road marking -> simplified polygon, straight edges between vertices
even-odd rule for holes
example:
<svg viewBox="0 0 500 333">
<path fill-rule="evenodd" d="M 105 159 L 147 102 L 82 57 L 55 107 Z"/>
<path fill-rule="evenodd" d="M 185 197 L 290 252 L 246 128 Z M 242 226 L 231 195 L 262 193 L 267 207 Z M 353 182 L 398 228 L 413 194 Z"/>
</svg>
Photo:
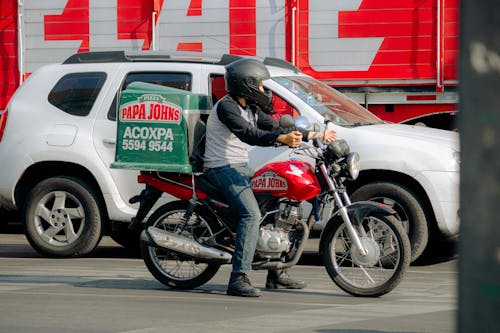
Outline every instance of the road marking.
<svg viewBox="0 0 500 333">
<path fill-rule="evenodd" d="M 49 286 L 52 286 L 63 285 L 59 283 L 41 283 L 37 284 L 33 283 L 0 283 L 0 291 L 12 291 L 27 290 L 35 288 L 39 288 L 41 287 L 45 288 Z"/>
<path fill-rule="evenodd" d="M 169 331 L 178 332 L 201 332 L 208 333 L 234 330 L 243 333 L 252 333 L 261 331 L 268 332 L 286 332 L 291 330 L 296 331 L 325 327 L 334 327 L 344 323 L 358 322 L 373 319 L 387 318 L 422 314 L 456 310 L 456 305 L 446 302 L 437 305 L 421 304 L 404 301 L 390 304 L 386 302 L 371 303 L 356 305 L 331 305 L 326 308 L 301 310 L 284 313 L 279 313 L 243 318 L 233 318 L 225 320 L 207 321 L 192 323 L 187 323 L 169 325 Z M 165 327 L 150 327 L 146 328 L 119 332 L 122 333 L 156 333 L 165 332 Z"/>
<path fill-rule="evenodd" d="M 270 307 L 277 308 L 275 312 L 264 315 L 196 322 L 188 321 L 181 323 L 171 322 L 168 327 L 169 332 L 190 332 L 217 333 L 225 331 L 237 331 L 243 333 L 265 332 L 312 331 L 322 327 L 337 327 L 342 324 L 366 321 L 374 319 L 402 317 L 406 315 L 414 315 L 430 313 L 441 313 L 447 311 L 456 311 L 456 297 L 427 297 L 424 303 L 422 297 L 379 299 L 367 299 L 365 304 L 349 304 L 309 302 L 302 302 L 294 297 L 295 305 L 310 308 L 303 310 L 295 310 L 283 312 L 283 300 L 273 300 L 273 292 L 266 292 L 262 298 L 252 299 L 225 296 L 223 290 L 207 294 L 200 292 L 195 296 L 198 303 L 214 304 L 214 302 L 222 303 L 229 307 L 239 306 L 244 303 L 264 304 L 275 304 Z M 166 302 L 192 301 L 194 297 L 186 297 L 185 292 L 156 292 L 124 295 L 120 294 L 106 294 L 94 292 L 74 293 L 51 291 L 46 291 L 45 287 L 54 286 L 58 284 L 20 284 L 10 283 L 3 286 L 1 294 L 18 294 L 30 296 L 39 295 L 46 295 L 53 300 L 57 297 L 70 298 L 89 298 L 98 302 L 98 299 L 121 299 L 161 301 Z M 122 331 L 119 333 L 162 333 L 166 331 L 165 326 L 159 327 L 146 327 L 139 329 Z M 45 291 L 40 290 L 40 285 Z"/>
</svg>

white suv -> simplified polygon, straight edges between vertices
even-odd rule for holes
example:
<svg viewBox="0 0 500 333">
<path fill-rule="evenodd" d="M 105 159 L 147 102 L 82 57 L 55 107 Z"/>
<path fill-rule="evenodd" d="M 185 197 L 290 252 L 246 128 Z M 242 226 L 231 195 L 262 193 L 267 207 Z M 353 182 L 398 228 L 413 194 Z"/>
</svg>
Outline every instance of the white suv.
<svg viewBox="0 0 500 333">
<path fill-rule="evenodd" d="M 61 64 L 47 65 L 34 72 L 13 96 L 0 121 L 0 207 L 21 210 L 28 240 L 38 252 L 52 256 L 78 256 L 87 254 L 94 249 L 105 232 L 124 245 L 133 245 L 137 237 L 125 227 L 136 212 L 136 206 L 127 201 L 141 190 L 136 181 L 137 171 L 109 168 L 115 159 L 116 137 L 116 107 L 120 90 L 132 82 L 139 81 L 164 85 L 210 96 L 215 100 L 224 94 L 223 74 L 225 65 L 240 57 L 228 54 L 217 58 L 199 54 L 130 53 L 114 51 L 76 54 Z M 361 155 L 362 169 L 359 179 L 349 187 L 353 200 L 376 200 L 393 206 L 406 227 L 412 244 L 412 260 L 416 259 L 428 244 L 429 236 L 455 237 L 459 229 L 459 139 L 457 133 L 429 128 L 385 123 L 351 100 L 300 71 L 289 63 L 276 59 L 261 59 L 269 68 L 272 78 L 264 83 L 273 93 L 277 112 L 305 116 L 314 122 L 323 123 L 325 119 L 331 120 L 328 124 Z M 252 149 L 251 161 L 254 169 L 269 161 L 290 158 L 286 148 L 259 148 Z"/>
</svg>

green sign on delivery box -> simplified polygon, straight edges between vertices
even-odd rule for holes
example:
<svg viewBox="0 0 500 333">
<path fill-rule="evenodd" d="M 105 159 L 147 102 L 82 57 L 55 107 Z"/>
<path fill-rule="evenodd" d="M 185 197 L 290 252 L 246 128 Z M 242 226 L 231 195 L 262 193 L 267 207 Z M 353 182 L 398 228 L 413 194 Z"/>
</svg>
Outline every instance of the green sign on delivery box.
<svg viewBox="0 0 500 333">
<path fill-rule="evenodd" d="M 192 171 L 189 161 L 190 148 L 192 144 L 194 126 L 201 113 L 207 113 L 211 108 L 211 102 L 208 96 L 192 93 L 188 91 L 152 84 L 140 82 L 134 82 L 121 92 L 120 97 L 117 121 L 117 143 L 115 161 L 112 165 L 113 168 L 188 173 Z"/>
</svg>

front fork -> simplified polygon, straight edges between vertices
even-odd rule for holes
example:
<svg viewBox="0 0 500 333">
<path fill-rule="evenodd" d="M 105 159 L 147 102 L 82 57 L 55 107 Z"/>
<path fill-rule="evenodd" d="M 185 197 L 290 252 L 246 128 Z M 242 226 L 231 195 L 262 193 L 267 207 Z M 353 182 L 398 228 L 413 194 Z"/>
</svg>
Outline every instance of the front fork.
<svg viewBox="0 0 500 333">
<path fill-rule="evenodd" d="M 336 185 L 329 175 L 325 164 L 321 163 L 319 166 L 321 172 L 328 185 L 329 188 L 334 197 L 335 203 L 338 208 L 340 214 L 346 226 L 347 231 L 350 237 L 357 249 L 359 249 L 360 254 L 364 256 L 368 253 L 364 246 L 363 246 L 360 238 L 350 219 L 346 206 L 351 205 L 351 202 L 349 197 L 345 191 L 343 193 L 343 201 L 340 195 Z"/>
</svg>

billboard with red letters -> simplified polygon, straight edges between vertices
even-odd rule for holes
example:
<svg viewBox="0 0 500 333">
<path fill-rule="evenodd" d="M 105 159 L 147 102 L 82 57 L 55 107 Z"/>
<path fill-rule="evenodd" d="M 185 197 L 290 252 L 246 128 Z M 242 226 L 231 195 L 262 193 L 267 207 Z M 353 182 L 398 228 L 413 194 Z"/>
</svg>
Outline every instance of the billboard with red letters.
<svg viewBox="0 0 500 333">
<path fill-rule="evenodd" d="M 3 46 L 0 55 L 0 109 L 4 109 L 15 90 L 32 71 L 44 64 L 63 61 L 69 56 L 77 52 L 111 50 L 163 50 L 196 51 L 279 57 L 290 61 L 306 73 L 346 93 L 384 119 L 397 122 L 426 114 L 456 111 L 457 96 L 458 0 L 328 0 L 134 0 L 2 0 L 0 16 L 0 41 Z"/>
</svg>

